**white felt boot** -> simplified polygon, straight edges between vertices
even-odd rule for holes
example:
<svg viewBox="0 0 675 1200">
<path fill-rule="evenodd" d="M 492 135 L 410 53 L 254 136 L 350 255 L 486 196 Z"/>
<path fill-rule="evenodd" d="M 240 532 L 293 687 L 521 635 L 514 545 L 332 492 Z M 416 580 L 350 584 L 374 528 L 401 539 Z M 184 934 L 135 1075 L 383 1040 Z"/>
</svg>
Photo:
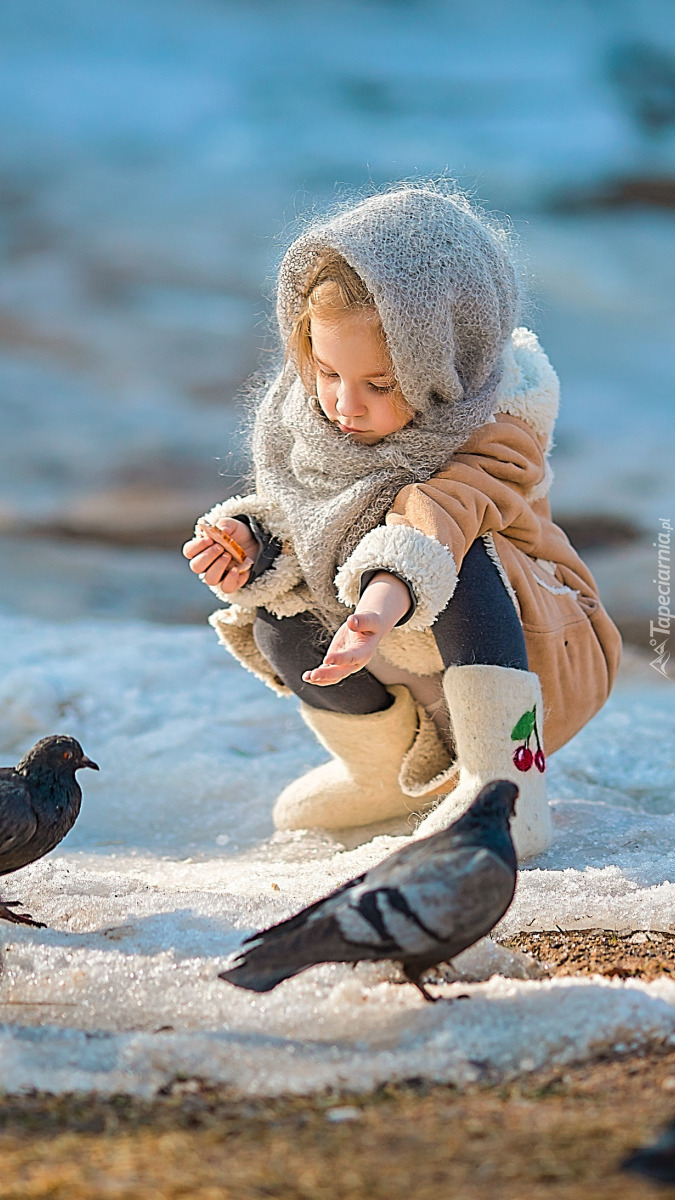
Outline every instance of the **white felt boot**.
<svg viewBox="0 0 675 1200">
<path fill-rule="evenodd" d="M 447 668 L 444 678 L 444 690 L 451 718 L 459 769 L 459 779 L 455 788 L 419 825 L 415 836 L 423 837 L 445 828 L 462 815 L 484 784 L 499 778 L 511 779 L 521 789 L 511 830 L 519 860 L 545 851 L 552 839 L 550 811 L 546 796 L 546 776 L 542 740 L 543 710 L 540 684 L 537 674 L 515 669 L 486 665 L 465 665 Z"/>
<path fill-rule="evenodd" d="M 385 711 L 363 715 L 346 715 L 317 709 L 303 704 L 301 708 L 303 719 L 333 757 L 332 761 L 312 770 L 287 786 L 277 800 L 272 814 L 276 828 L 282 830 L 317 827 L 331 829 L 366 825 L 396 817 L 408 817 L 416 805 L 400 789 L 398 778 L 403 759 L 416 737 L 418 726 L 417 706 L 405 686 L 391 686 L 388 690 L 395 696 L 394 703 Z"/>
</svg>

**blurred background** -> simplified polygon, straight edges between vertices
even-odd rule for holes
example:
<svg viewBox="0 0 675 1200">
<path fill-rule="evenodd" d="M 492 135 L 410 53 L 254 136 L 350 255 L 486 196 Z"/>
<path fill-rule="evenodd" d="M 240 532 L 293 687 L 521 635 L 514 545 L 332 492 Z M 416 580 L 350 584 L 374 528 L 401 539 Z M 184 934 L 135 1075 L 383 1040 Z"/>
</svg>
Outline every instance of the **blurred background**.
<svg viewBox="0 0 675 1200">
<path fill-rule="evenodd" d="M 451 174 L 491 211 L 509 215 L 518 237 L 528 296 L 526 320 L 537 331 L 562 380 L 562 402 L 554 455 L 553 511 L 598 576 L 606 603 L 628 639 L 649 654 L 649 621 L 656 617 L 654 542 L 663 518 L 675 519 L 675 365 L 675 6 L 671 0 L 509 0 L 334 0 L 2 0 L 0 21 L 0 612 L 67 621 L 87 617 L 199 623 L 214 606 L 213 597 L 189 572 L 179 552 L 197 514 L 236 489 L 247 465 L 237 396 L 268 344 L 270 279 L 298 214 L 344 193 L 416 174 Z"/>
</svg>

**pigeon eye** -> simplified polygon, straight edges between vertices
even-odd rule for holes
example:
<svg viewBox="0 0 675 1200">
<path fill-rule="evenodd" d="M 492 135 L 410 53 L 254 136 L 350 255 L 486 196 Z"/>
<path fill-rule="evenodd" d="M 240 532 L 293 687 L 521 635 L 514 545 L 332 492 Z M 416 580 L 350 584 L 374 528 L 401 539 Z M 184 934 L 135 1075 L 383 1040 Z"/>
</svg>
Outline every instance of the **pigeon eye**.
<svg viewBox="0 0 675 1200">
<path fill-rule="evenodd" d="M 72 752 L 68 750 L 67 750 L 62 753 L 62 756 L 63 760 L 68 760 L 72 758 Z"/>
</svg>

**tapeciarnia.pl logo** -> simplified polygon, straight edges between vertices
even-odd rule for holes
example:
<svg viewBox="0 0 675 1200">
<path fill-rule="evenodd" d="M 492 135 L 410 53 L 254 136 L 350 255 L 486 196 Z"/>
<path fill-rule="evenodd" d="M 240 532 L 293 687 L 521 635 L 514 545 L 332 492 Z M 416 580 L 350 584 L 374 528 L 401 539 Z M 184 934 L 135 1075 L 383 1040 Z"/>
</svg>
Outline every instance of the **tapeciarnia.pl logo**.
<svg viewBox="0 0 675 1200">
<path fill-rule="evenodd" d="M 665 677 L 670 678 L 667 669 L 670 653 L 666 646 L 669 640 L 672 616 L 671 607 L 671 547 L 672 525 L 669 518 L 659 518 L 660 528 L 657 541 L 652 544 L 657 550 L 657 577 L 653 581 L 657 588 L 657 607 L 658 615 L 656 621 L 650 621 L 650 646 L 654 651 L 656 656 L 649 665 Z"/>
</svg>

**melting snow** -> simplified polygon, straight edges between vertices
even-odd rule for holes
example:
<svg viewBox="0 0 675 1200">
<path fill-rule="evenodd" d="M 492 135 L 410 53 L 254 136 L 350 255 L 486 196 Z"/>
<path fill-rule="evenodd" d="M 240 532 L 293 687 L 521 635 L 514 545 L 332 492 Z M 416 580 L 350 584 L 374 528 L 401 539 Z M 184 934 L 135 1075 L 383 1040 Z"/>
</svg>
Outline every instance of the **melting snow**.
<svg viewBox="0 0 675 1200">
<path fill-rule="evenodd" d="M 390 964 L 317 967 L 259 997 L 219 982 L 217 974 L 245 934 L 320 896 L 401 844 L 389 836 L 350 846 L 319 833 L 274 835 L 269 813 L 275 794 L 292 775 L 324 758 L 299 719 L 294 703 L 280 700 L 229 660 L 209 630 L 100 622 L 54 625 L 0 616 L 0 746 L 3 764 L 12 762 L 41 735 L 58 730 L 75 734 L 101 766 L 100 776 L 82 774 L 85 796 L 81 817 L 62 847 L 42 861 L 2 880 L 3 898 L 18 898 L 50 928 L 40 931 L 0 924 L 0 1089 L 96 1090 L 151 1095 L 178 1074 L 229 1083 L 252 1093 L 306 1092 L 328 1086 L 358 1089 L 415 1075 L 456 1083 L 528 1072 L 545 1063 L 577 1061 L 598 1052 L 675 1039 L 675 983 L 546 978 L 526 959 L 486 940 L 458 961 L 460 981 L 434 985 L 448 997 L 468 992 L 469 1001 L 427 1006 Z M 644 667 L 631 668 L 602 713 L 550 763 L 557 838 L 552 849 L 521 872 L 518 893 L 501 930 L 597 927 L 675 929 L 674 687 Z"/>
</svg>

